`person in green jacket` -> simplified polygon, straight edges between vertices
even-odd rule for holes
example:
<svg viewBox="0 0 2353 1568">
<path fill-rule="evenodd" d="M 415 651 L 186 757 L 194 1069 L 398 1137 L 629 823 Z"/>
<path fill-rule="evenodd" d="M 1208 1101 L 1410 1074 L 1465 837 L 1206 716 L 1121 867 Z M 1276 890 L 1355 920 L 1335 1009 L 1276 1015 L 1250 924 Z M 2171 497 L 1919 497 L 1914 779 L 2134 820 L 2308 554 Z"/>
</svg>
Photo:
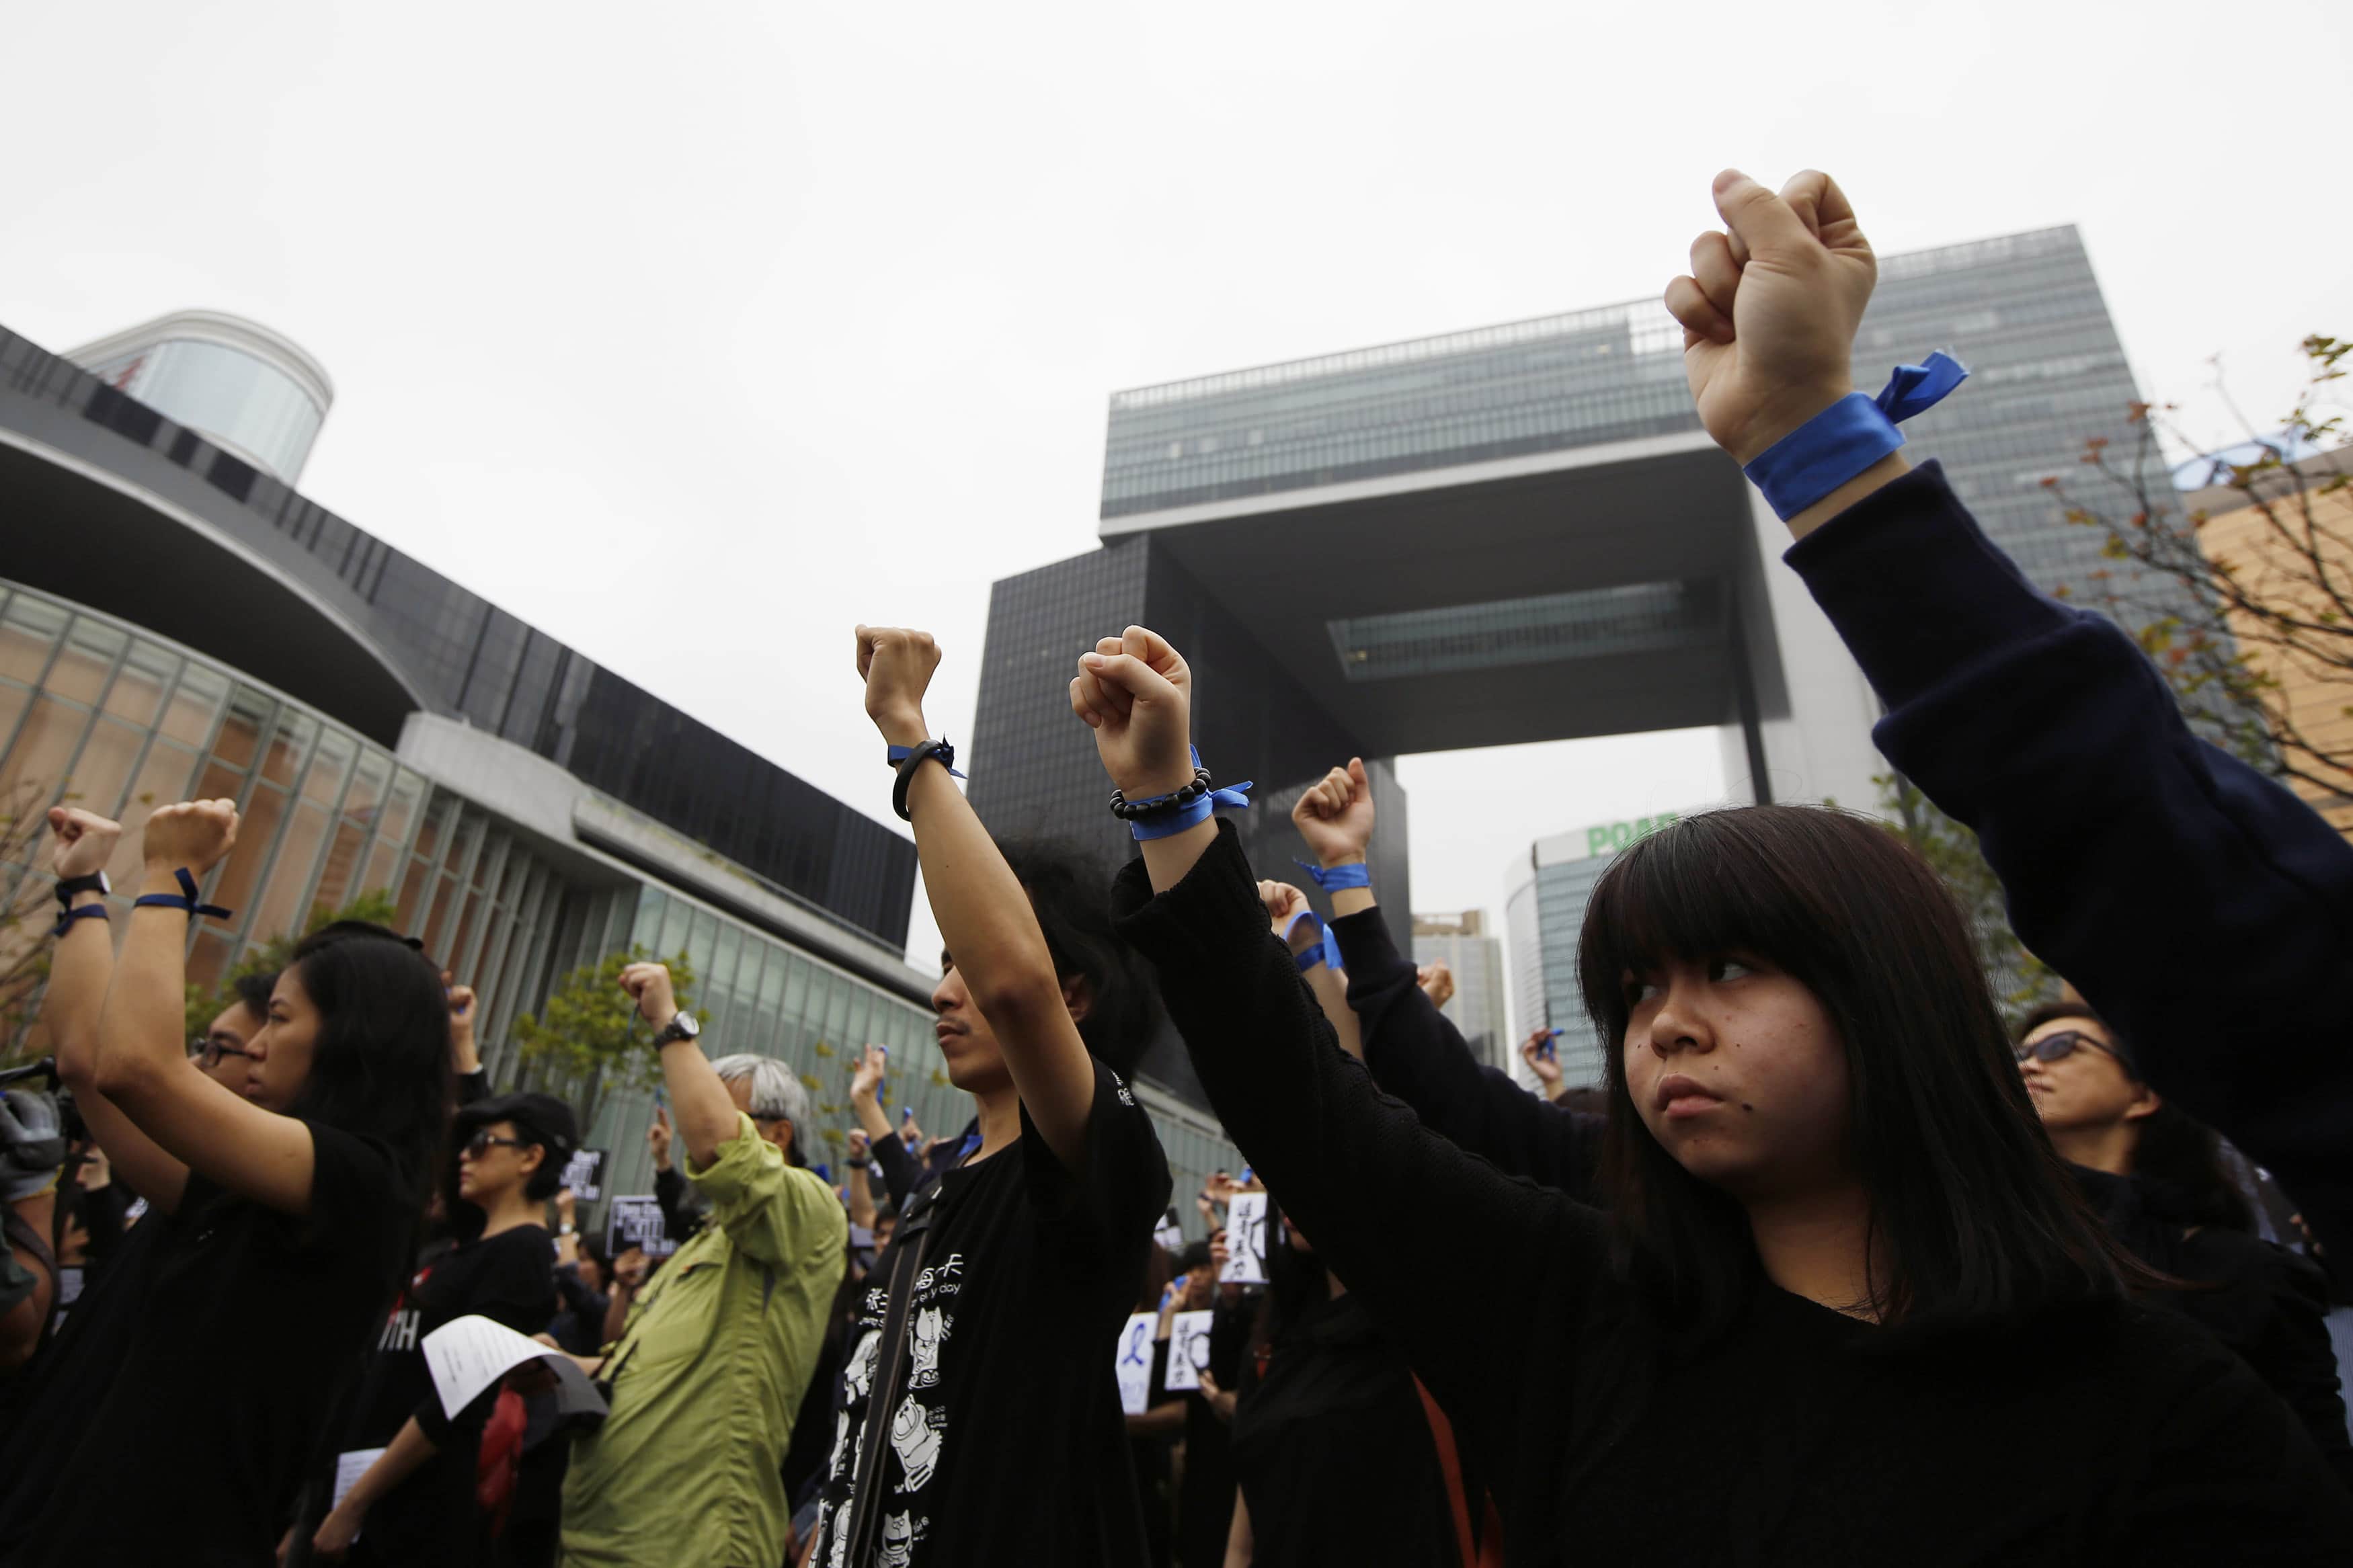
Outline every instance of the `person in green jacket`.
<svg viewBox="0 0 2353 1568">
<path fill-rule="evenodd" d="M 709 1222 L 671 1257 L 638 1300 L 600 1367 L 611 1384 L 610 1414 L 597 1431 L 576 1441 L 565 1484 L 562 1542 L 565 1568 L 617 1568 L 685 1563 L 769 1567 L 784 1561 L 790 1518 L 779 1468 L 820 1349 L 828 1311 L 846 1267 L 848 1225 L 840 1200 L 798 1155 L 795 1136 L 810 1114 L 805 1089 L 784 1062 L 751 1055 L 705 1058 L 692 1017 L 679 1009 L 664 966 L 638 963 L 619 976 L 651 1024 L 690 1181 L 709 1207 Z"/>
</svg>

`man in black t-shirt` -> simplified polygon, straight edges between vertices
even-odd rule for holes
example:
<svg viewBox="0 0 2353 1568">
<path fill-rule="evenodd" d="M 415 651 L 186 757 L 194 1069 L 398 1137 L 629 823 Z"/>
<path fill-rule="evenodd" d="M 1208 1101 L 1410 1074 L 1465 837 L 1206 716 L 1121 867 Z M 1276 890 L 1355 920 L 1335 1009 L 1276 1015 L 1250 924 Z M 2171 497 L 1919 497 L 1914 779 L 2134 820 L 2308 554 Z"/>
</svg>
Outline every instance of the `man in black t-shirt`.
<svg viewBox="0 0 2353 1568">
<path fill-rule="evenodd" d="M 1114 1373 L 1115 1338 L 1136 1298 L 1154 1224 L 1172 1184 L 1151 1121 L 1127 1083 L 1095 1054 L 1123 1042 L 1121 949 L 1111 940 L 1099 871 L 1048 849 L 999 850 L 951 781 L 953 752 L 928 739 L 920 702 L 939 652 L 924 634 L 860 627 L 858 658 L 869 714 L 903 762 L 899 795 L 914 830 L 928 893 L 947 949 L 933 999 L 938 1041 L 951 1081 L 975 1098 L 978 1144 L 912 1197 L 859 1302 L 813 1561 L 822 1568 L 937 1568 L 962 1563 L 1140 1564 L 1145 1557 Z"/>
</svg>

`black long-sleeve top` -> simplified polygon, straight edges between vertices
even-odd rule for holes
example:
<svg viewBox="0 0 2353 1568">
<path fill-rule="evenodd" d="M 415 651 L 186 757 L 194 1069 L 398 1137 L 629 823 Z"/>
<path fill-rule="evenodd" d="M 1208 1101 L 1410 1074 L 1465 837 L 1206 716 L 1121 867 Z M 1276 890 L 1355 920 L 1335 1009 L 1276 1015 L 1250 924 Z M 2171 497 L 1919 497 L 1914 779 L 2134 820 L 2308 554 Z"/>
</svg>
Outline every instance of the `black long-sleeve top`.
<svg viewBox="0 0 2353 1568">
<path fill-rule="evenodd" d="M 2124 1035 L 2152 1087 L 2272 1171 L 2299 1204 L 2333 1271 L 2353 1269 L 2353 847 L 2295 795 L 2191 733 L 2165 682 L 2136 644 L 2105 618 L 2040 594 L 1982 533 L 1933 462 L 1880 489 L 1794 545 L 1787 553 L 1889 710 L 1873 733 L 1879 749 L 1947 814 L 1972 828 L 2004 888 L 2016 933 Z"/>
<path fill-rule="evenodd" d="M 1347 1002 L 1359 1019 L 1366 1064 L 1381 1089 L 1413 1109 L 1425 1124 L 1469 1152 L 1480 1154 L 1504 1171 L 1592 1202 L 1605 1118 L 1561 1108 L 1520 1088 L 1507 1074 L 1478 1062 L 1456 1027 L 1420 988 L 1417 967 L 1398 952 L 1378 910 L 1370 909 L 1331 921 L 1347 978 Z"/>
<path fill-rule="evenodd" d="M 1113 893 L 1117 929 L 1150 961 L 1214 1108 L 1244 1153 L 1438 1398 L 1497 1500 L 1514 1565 L 1621 1561 L 1854 1563 L 2342 1563 L 2353 1549 L 2353 1506 L 2282 1404 L 2237 1360 L 2192 1325 L 2156 1310 L 2115 1300 L 2050 1311 L 2023 1331 L 1984 1331 L 1926 1351 L 1757 1280 L 1731 1330 L 1704 1343 L 1675 1340 L 1612 1270 L 1603 1215 L 1564 1194 L 1505 1173 L 1431 1131 L 1342 1051 L 1284 945 L 1269 935 L 1253 874 L 1229 824 L 1181 883 L 1155 897 L 1140 861 L 1123 870 Z M 1477 1299 L 1431 1289 L 1432 1250 L 1479 1260 Z"/>
</svg>

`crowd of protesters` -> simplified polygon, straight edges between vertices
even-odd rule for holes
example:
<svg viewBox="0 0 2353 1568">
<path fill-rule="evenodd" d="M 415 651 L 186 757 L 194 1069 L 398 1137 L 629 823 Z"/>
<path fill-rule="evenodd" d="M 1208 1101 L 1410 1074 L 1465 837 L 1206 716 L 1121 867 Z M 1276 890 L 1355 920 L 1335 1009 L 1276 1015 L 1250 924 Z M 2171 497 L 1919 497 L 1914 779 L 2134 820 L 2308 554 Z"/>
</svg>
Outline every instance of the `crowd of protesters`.
<svg viewBox="0 0 2353 1568">
<path fill-rule="evenodd" d="M 1703 426 L 1755 478 L 1798 541 L 1788 555 L 1885 704 L 1881 749 L 1982 842 L 2023 939 L 2070 983 L 2065 998 L 2006 1026 L 1953 899 L 1891 834 L 1834 808 L 1762 805 L 1688 816 L 1622 851 L 1595 886 L 1577 957 L 1586 1005 L 1610 1054 L 1601 1084 L 1567 1084 L 1539 1030 L 1521 1048 L 1539 1093 L 1476 1058 L 1442 1009 L 1451 979 L 1398 953 L 1368 870 L 1377 805 L 1361 761 L 1342 759 L 1293 808 L 1314 893 L 1248 861 L 1192 739 L 1193 674 L 1179 648 L 1145 627 L 1106 628 L 1069 682 L 1139 853 L 1116 877 L 1068 847 L 992 838 L 923 711 L 939 648 L 922 632 L 859 626 L 856 666 L 944 944 L 933 1006 L 940 1060 L 971 1119 L 944 1137 L 887 1116 L 881 1047 L 852 1063 L 841 1184 L 811 1165 L 814 1107 L 786 1063 L 705 1044 L 659 963 L 621 972 L 665 1091 L 647 1136 L 669 1255 L 599 1247 L 562 1181 L 582 1131 L 560 1098 L 491 1091 L 474 1046 L 475 995 L 396 931 L 348 921 L 315 931 L 185 1042 L 187 930 L 239 824 L 230 801 L 164 805 L 144 825 L 128 915 L 106 903 L 121 829 L 67 806 L 49 814 L 59 913 L 39 1023 L 63 1095 L 25 1076 L 0 1100 L 0 1562 L 28 1564 L 937 1565 L 1682 1563 L 2353 1562 L 2353 1446 L 2326 1316 L 2353 1288 L 2353 848 L 2291 795 L 2195 737 L 2128 637 L 2033 589 L 1984 537 L 1932 462 L 1912 470 L 1848 368 L 1875 264 L 1838 186 L 1809 173 L 1776 194 L 1730 171 L 1714 187 L 1724 219 L 1667 290 Z M 1205 1236 L 1170 1247 L 1172 1173 L 1130 1079 L 1164 1007 L 1248 1169 L 1190 1195 Z M 509 1330 L 523 1355 L 456 1399 L 427 1343 L 468 1323 Z"/>
</svg>

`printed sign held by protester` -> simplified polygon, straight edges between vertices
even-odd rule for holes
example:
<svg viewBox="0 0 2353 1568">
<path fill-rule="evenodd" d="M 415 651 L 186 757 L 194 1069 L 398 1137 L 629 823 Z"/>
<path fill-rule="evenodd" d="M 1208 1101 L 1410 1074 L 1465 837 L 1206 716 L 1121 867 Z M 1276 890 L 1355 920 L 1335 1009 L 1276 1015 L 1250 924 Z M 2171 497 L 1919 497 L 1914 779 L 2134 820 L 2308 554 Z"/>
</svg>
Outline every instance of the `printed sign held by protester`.
<svg viewBox="0 0 2353 1568">
<path fill-rule="evenodd" d="M 1123 1408 L 1127 1415 L 1143 1415 L 1148 1407 L 1157 1314 L 1139 1313 L 1131 1315 L 1120 1335 L 1116 1373 Z"/>
<path fill-rule="evenodd" d="M 1174 1313 L 1171 1319 L 1171 1333 L 1163 1387 L 1170 1393 L 1198 1389 L 1200 1371 L 1208 1366 L 1210 1354 L 1210 1334 L 1214 1312 L 1208 1309 Z"/>
<path fill-rule="evenodd" d="M 605 1150 L 584 1148 L 576 1151 L 566 1164 L 561 1181 L 563 1186 L 570 1189 L 579 1203 L 593 1203 L 602 1198 L 601 1173 L 606 1156 Z"/>
<path fill-rule="evenodd" d="M 1268 1194 L 1261 1192 L 1234 1194 L 1228 1213 L 1229 1259 L 1220 1278 L 1222 1282 L 1265 1283 L 1268 1278 L 1266 1270 L 1267 1242 L 1266 1230 Z"/>
<path fill-rule="evenodd" d="M 639 1247 L 649 1259 L 668 1257 L 677 1249 L 677 1243 L 668 1237 L 658 1198 L 650 1195 L 614 1196 L 607 1216 L 607 1255 L 616 1258 L 631 1247 Z"/>
<path fill-rule="evenodd" d="M 1176 1207 L 1171 1205 L 1156 1226 L 1154 1237 L 1155 1244 L 1171 1252 L 1180 1251 L 1184 1246 L 1184 1239 Z"/>
</svg>

